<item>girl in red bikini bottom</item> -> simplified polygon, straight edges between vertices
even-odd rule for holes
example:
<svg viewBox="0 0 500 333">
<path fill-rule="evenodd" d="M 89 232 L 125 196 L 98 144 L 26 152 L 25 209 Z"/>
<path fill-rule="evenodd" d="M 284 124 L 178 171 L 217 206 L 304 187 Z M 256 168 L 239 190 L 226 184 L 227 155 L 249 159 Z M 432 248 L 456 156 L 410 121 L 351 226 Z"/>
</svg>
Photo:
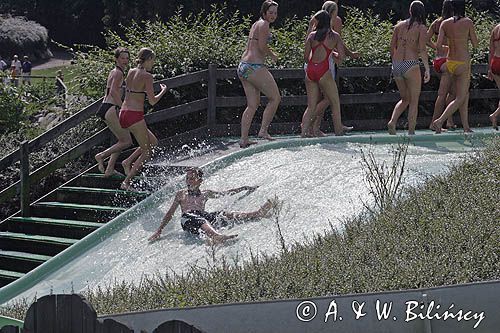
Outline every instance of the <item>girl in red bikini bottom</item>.
<svg viewBox="0 0 500 333">
<path fill-rule="evenodd" d="M 144 119 L 144 112 L 142 111 L 126 110 L 120 110 L 119 119 L 121 127 L 125 129 L 129 128 L 129 127 L 138 122 Z"/>
</svg>

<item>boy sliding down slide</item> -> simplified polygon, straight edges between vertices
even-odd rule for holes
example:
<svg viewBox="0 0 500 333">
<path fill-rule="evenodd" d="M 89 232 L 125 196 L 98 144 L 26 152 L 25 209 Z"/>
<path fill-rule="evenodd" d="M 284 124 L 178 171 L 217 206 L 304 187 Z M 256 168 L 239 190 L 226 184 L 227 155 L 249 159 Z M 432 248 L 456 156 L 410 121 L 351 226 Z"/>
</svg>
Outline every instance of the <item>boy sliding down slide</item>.
<svg viewBox="0 0 500 333">
<path fill-rule="evenodd" d="M 220 192 L 199 189 L 202 182 L 203 173 L 200 169 L 192 168 L 187 171 L 186 176 L 187 189 L 178 191 L 170 208 L 165 215 L 159 228 L 149 239 L 149 241 L 154 241 L 160 238 L 163 229 L 173 216 L 178 206 L 181 205 L 182 215 L 181 224 L 183 229 L 193 234 L 198 235 L 201 228 L 214 243 L 220 243 L 226 240 L 237 237 L 237 235 L 225 235 L 218 233 L 213 226 L 226 226 L 229 220 L 247 220 L 268 217 L 272 208 L 276 206 L 276 199 L 272 200 L 268 199 L 265 204 L 256 211 L 252 212 L 228 212 L 222 211 L 209 213 L 205 211 L 205 205 L 208 199 L 213 198 L 217 198 L 224 195 L 230 195 L 245 191 L 253 191 L 258 187 L 245 186 Z"/>
</svg>

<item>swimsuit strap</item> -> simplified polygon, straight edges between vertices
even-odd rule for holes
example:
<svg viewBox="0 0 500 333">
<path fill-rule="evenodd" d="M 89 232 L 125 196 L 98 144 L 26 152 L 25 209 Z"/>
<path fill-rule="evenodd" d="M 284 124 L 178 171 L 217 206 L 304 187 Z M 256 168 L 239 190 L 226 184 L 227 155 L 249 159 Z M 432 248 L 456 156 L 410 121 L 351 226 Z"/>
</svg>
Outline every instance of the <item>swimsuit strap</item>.
<svg viewBox="0 0 500 333">
<path fill-rule="evenodd" d="M 135 93 L 142 94 L 146 95 L 146 92 L 142 91 L 134 91 L 130 89 L 126 88 L 126 92 L 131 93 Z"/>
<path fill-rule="evenodd" d="M 125 74 L 122 68 L 118 66 L 115 66 L 115 68 L 119 70 L 124 76 Z"/>
</svg>

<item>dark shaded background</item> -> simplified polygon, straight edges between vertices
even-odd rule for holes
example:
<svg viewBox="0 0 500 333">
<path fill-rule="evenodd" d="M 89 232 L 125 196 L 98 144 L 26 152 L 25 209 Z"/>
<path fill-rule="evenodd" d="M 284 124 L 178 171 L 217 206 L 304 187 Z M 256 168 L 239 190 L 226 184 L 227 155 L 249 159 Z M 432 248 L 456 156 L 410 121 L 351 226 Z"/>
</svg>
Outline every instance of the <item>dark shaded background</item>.
<svg viewBox="0 0 500 333">
<path fill-rule="evenodd" d="M 131 20 L 155 19 L 157 15 L 162 19 L 172 16 L 181 5 L 186 13 L 191 12 L 198 13 L 201 9 L 210 10 L 211 6 L 226 4 L 228 14 L 238 10 L 243 14 L 258 15 L 263 0 L 219 1 L 193 0 L 61 0 L 1 0 L 0 5 L 0 13 L 25 16 L 30 19 L 38 22 L 47 28 L 52 39 L 65 45 L 80 44 L 91 44 L 101 46 L 105 44 L 102 33 L 107 29 L 120 31 L 120 24 L 128 25 Z M 385 18 L 394 13 L 393 20 L 407 17 L 408 7 L 412 0 L 341 0 L 341 6 L 354 6 L 364 9 L 369 9 Z M 305 1 L 301 0 L 285 0 L 278 1 L 280 18 L 294 16 L 303 17 L 320 8 L 324 0 Z M 466 0 L 475 8 L 499 14 L 500 0 Z M 428 13 L 439 13 L 443 1 L 435 0 L 423 0 Z M 340 15 L 344 14 L 341 9 Z"/>
</svg>

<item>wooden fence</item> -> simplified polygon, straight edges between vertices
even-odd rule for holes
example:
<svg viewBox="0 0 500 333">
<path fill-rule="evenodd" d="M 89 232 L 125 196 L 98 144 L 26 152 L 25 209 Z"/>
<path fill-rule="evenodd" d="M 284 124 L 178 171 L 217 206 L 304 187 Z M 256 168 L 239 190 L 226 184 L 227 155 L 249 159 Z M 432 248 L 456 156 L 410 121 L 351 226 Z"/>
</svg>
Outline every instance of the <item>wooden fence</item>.
<svg viewBox="0 0 500 333">
<path fill-rule="evenodd" d="M 170 88 L 176 88 L 203 82 L 207 83 L 207 97 L 187 103 L 157 111 L 146 115 L 145 118 L 148 124 L 155 124 L 193 113 L 203 111 L 207 112 L 207 122 L 194 130 L 176 135 L 170 139 L 177 143 L 195 136 L 215 136 L 234 135 L 239 133 L 239 124 L 217 124 L 217 108 L 244 107 L 246 103 L 245 96 L 231 97 L 217 96 L 217 80 L 237 79 L 236 69 L 220 69 L 215 65 L 210 65 L 208 69 L 155 82 L 155 89 L 161 83 L 165 84 Z M 88 152 L 95 146 L 103 143 L 112 138 L 110 131 L 106 129 L 100 131 L 50 162 L 29 174 L 29 154 L 40 149 L 46 144 L 93 116 L 101 104 L 100 99 L 38 137 L 23 144 L 21 148 L 9 154 L 0 160 L 0 172 L 18 161 L 22 161 L 21 180 L 4 189 L 0 193 L 0 203 L 21 194 L 21 205 L 26 215 L 29 207 L 29 185 L 38 182 L 66 164 Z M 399 93 L 391 92 L 379 92 L 359 94 L 340 94 L 341 105 L 392 103 L 399 101 Z M 390 77 L 390 67 L 339 68 L 339 76 L 348 79 L 366 77 Z M 276 79 L 304 79 L 304 71 L 300 69 L 275 69 L 270 71 Z M 300 96 L 282 96 L 281 106 L 307 106 L 307 95 Z M 498 89 L 470 90 L 470 99 L 477 99 L 498 98 Z M 287 133 L 294 133 L 298 131 L 299 123 L 273 123 L 271 128 L 274 132 Z M 363 120 L 356 121 L 357 129 L 378 128 L 387 120 Z M 433 101 L 437 96 L 437 91 L 422 91 L 420 101 Z M 473 74 L 487 74 L 488 65 L 472 65 Z M 267 99 L 263 98 L 264 104 Z"/>
<path fill-rule="evenodd" d="M 99 319 L 93 307 L 85 298 L 78 294 L 62 295 L 51 295 L 45 296 L 39 299 L 30 306 L 25 316 L 23 328 L 9 325 L 10 326 L 0 327 L 0 333 L 47 333 L 51 332 L 92 333 L 135 333 L 130 327 L 111 318 Z M 178 320 L 169 320 L 164 322 L 155 328 L 151 333 L 204 333 L 192 325 Z"/>
</svg>

